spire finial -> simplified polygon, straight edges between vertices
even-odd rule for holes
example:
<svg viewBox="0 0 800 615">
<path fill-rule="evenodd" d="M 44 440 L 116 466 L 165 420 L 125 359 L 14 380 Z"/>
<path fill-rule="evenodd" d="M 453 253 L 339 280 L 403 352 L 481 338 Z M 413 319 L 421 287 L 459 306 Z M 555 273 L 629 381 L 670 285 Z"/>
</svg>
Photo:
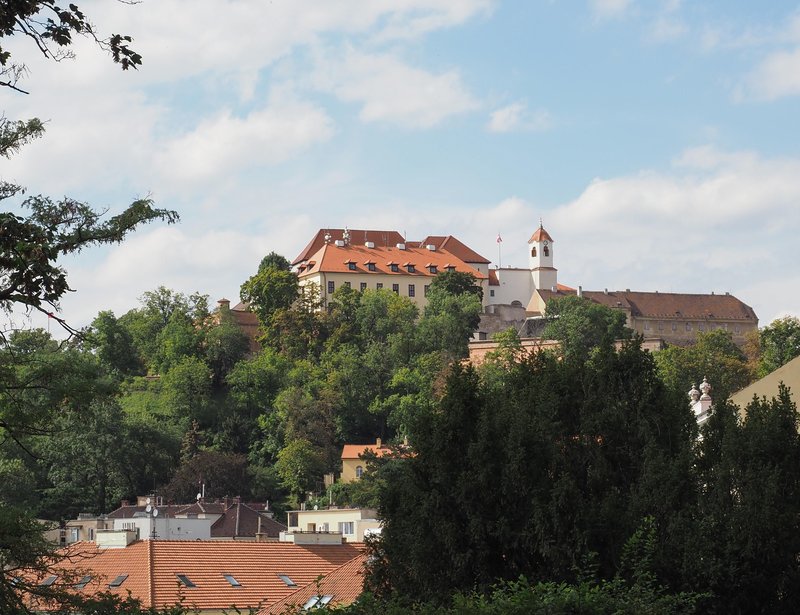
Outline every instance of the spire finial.
<svg viewBox="0 0 800 615">
<path fill-rule="evenodd" d="M 540 217 L 540 227 L 538 228 L 543 228 L 543 223 L 541 215 Z"/>
</svg>

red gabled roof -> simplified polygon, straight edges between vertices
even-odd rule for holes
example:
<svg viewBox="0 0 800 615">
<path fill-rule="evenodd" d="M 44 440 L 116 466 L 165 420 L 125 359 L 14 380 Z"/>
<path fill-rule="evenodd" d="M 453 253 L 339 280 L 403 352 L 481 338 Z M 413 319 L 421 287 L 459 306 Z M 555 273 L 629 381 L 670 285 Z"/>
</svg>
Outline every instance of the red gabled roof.
<svg viewBox="0 0 800 615">
<path fill-rule="evenodd" d="M 371 242 L 380 247 L 394 246 L 398 243 L 404 243 L 404 238 L 398 231 L 372 230 L 349 230 L 351 244 L 357 244 L 362 245 L 367 242 Z M 320 229 L 312 239 L 294 260 L 291 265 L 295 265 L 308 259 L 313 254 L 317 252 L 325 243 L 325 235 L 330 234 L 332 243 L 338 240 L 342 240 L 345 229 Z"/>
<path fill-rule="evenodd" d="M 428 245 L 435 245 L 437 250 L 442 250 L 447 251 L 466 263 L 475 264 L 490 264 L 489 260 L 479 254 L 451 235 L 446 236 L 429 236 L 419 243 L 413 242 L 416 247 L 424 248 Z"/>
<path fill-rule="evenodd" d="M 287 526 L 260 512 L 249 505 L 242 503 L 235 503 L 226 510 L 222 516 L 211 525 L 210 533 L 213 538 L 255 538 L 260 529 L 261 533 L 272 538 L 278 538 L 281 531 L 287 530 Z"/>
<path fill-rule="evenodd" d="M 319 583 L 313 582 L 301 588 L 279 601 L 261 610 L 257 615 L 276 615 L 286 612 L 290 607 L 301 608 L 314 596 L 331 596 L 329 606 L 347 606 L 356 600 L 363 591 L 364 569 L 367 558 L 366 554 L 361 554 L 325 576 Z"/>
<path fill-rule="evenodd" d="M 455 255 L 443 249 L 432 251 L 406 244 L 406 248 L 401 250 L 394 246 L 385 247 L 377 245 L 373 248 L 352 244 L 344 246 L 337 246 L 333 242 L 322 246 L 313 256 L 315 263 L 299 274 L 300 279 L 320 272 L 331 273 L 359 273 L 367 275 L 384 274 L 390 275 L 413 276 L 428 278 L 435 276 L 422 263 L 436 266 L 442 271 L 448 266 L 453 266 L 456 271 L 470 273 L 477 279 L 484 279 L 488 276 L 482 273 L 472 266 Z M 406 262 L 417 263 L 416 272 L 410 273 L 399 265 Z M 375 262 L 375 270 L 371 271 L 362 264 L 370 260 Z M 354 262 L 356 269 L 350 269 L 347 261 Z M 392 271 L 391 264 L 398 265 L 397 271 Z"/>
<path fill-rule="evenodd" d="M 373 453 L 377 456 L 380 457 L 390 454 L 393 450 L 388 446 L 383 445 L 379 447 L 375 444 L 344 444 L 341 459 L 360 459 L 362 455 L 368 452 Z"/>
<path fill-rule="evenodd" d="M 72 573 L 73 578 L 65 583 L 64 589 L 87 595 L 107 591 L 125 598 L 129 593 L 146 607 L 164 608 L 182 601 L 187 608 L 208 609 L 250 608 L 277 602 L 302 587 L 312 584 L 321 575 L 325 575 L 362 554 L 362 545 L 347 543 L 339 545 L 300 545 L 278 542 L 145 540 L 135 542 L 126 547 L 98 549 L 94 543 L 82 542 L 69 546 L 69 556 L 51 567 L 48 572 L 59 576 L 57 583 Z M 81 590 L 70 587 L 76 575 L 90 574 L 93 580 Z M 109 589 L 108 584 L 120 574 L 129 575 L 119 587 Z M 177 574 L 185 575 L 196 587 L 179 586 Z M 224 574 L 232 575 L 241 586 L 232 586 Z M 287 575 L 296 586 L 288 586 L 278 574 Z"/>
</svg>

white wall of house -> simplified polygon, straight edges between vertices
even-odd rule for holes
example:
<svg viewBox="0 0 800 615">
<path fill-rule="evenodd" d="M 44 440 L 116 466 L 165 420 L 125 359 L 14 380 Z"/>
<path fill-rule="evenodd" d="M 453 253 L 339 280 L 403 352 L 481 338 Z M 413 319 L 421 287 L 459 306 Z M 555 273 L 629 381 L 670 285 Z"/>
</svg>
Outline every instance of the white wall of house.
<svg viewBox="0 0 800 615">
<path fill-rule="evenodd" d="M 144 517 L 140 518 L 114 519 L 114 530 L 136 530 L 141 539 L 149 539 L 153 537 L 153 530 L 155 526 L 155 539 L 172 540 L 209 540 L 211 536 L 210 529 L 214 519 L 175 518 L 159 517 L 153 518 Z"/>
</svg>

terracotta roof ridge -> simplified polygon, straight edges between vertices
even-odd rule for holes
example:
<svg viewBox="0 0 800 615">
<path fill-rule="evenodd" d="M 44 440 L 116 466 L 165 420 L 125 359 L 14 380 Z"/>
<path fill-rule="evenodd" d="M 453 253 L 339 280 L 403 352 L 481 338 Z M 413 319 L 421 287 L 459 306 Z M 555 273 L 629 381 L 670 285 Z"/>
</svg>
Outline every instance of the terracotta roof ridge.
<svg viewBox="0 0 800 615">
<path fill-rule="evenodd" d="M 154 572 L 153 553 L 153 546 L 154 540 L 147 540 L 147 555 L 148 577 L 148 593 L 149 603 L 146 607 L 153 607 L 155 604 Z"/>
</svg>

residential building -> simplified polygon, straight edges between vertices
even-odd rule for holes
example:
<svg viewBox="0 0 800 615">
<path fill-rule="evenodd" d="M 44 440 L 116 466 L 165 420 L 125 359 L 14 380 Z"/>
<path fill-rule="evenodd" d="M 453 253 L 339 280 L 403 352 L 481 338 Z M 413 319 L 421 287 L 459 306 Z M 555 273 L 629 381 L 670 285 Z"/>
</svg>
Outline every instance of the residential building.
<svg viewBox="0 0 800 615">
<path fill-rule="evenodd" d="M 301 285 L 315 284 L 325 304 L 337 289 L 346 286 L 360 291 L 382 289 L 392 291 L 411 300 L 421 309 L 427 304 L 427 293 L 431 283 L 440 272 L 457 271 L 472 274 L 486 295 L 489 261 L 452 236 L 430 236 L 419 242 L 408 242 L 396 231 L 372 231 L 341 229 L 328 229 L 319 231 L 293 263 L 293 269 L 297 274 Z"/>
<path fill-rule="evenodd" d="M 123 537 L 114 547 L 111 540 L 101 544 L 82 542 L 69 546 L 64 554 L 69 556 L 60 560 L 43 573 L 31 571 L 30 576 L 45 584 L 88 596 L 100 592 L 110 592 L 123 598 L 129 595 L 141 601 L 144 607 L 160 609 L 182 602 L 185 607 L 209 615 L 269 606 L 283 600 L 298 590 L 306 587 L 357 558 L 363 563 L 361 546 L 349 544 L 327 545 L 299 545 L 277 542 L 203 541 L 153 541 L 133 540 L 134 532 L 103 532 Z M 350 574 L 352 583 L 359 586 L 361 579 L 361 564 L 353 566 L 351 572 L 340 572 L 337 586 L 343 586 L 345 575 Z M 31 608 L 46 610 L 48 605 L 33 603 Z"/>
<path fill-rule="evenodd" d="M 769 399 L 777 396 L 779 392 L 779 386 L 783 384 L 789 388 L 789 393 L 794 403 L 800 406 L 800 357 L 797 357 L 767 375 L 734 394 L 730 397 L 730 401 L 739 407 L 741 417 L 745 418 L 747 405 L 752 401 L 754 396 L 760 398 L 765 397 Z"/>
<path fill-rule="evenodd" d="M 350 482 L 360 479 L 366 468 L 366 464 L 363 458 L 364 453 L 371 453 L 379 457 L 389 454 L 393 451 L 389 446 L 384 445 L 379 437 L 374 444 L 345 444 L 341 455 L 342 463 L 342 472 L 340 478 L 340 482 Z"/>
<path fill-rule="evenodd" d="M 318 582 L 314 582 L 301 587 L 285 598 L 259 611 L 258 615 L 277 615 L 287 612 L 309 611 L 315 608 L 327 607 L 347 606 L 356 600 L 363 591 L 364 569 L 367 558 L 366 553 L 354 558 L 328 574 Z"/>
<path fill-rule="evenodd" d="M 363 542 L 365 537 L 371 534 L 379 534 L 381 530 L 381 524 L 374 509 L 328 507 L 319 509 L 310 509 L 289 511 L 287 515 L 287 529 L 281 536 L 281 540 L 297 542 L 298 535 L 304 538 L 304 534 L 312 534 L 332 535 L 331 542 L 335 542 L 338 536 L 340 541 L 349 542 Z"/>
<path fill-rule="evenodd" d="M 699 333 L 721 329 L 731 333 L 734 341 L 739 344 L 744 344 L 749 333 L 758 330 L 758 319 L 753 309 L 729 293 L 719 294 L 702 294 L 647 292 L 631 291 L 585 291 L 578 287 L 578 291 L 546 290 L 537 291 L 532 302 L 536 307 L 538 313 L 544 313 L 546 303 L 557 296 L 578 295 L 602 305 L 623 311 L 626 316 L 626 325 L 643 337 L 657 337 L 673 345 L 687 345 L 693 343 Z"/>
<path fill-rule="evenodd" d="M 113 524 L 106 515 L 95 515 L 91 513 L 79 513 L 77 519 L 66 521 L 64 528 L 64 537 L 63 544 L 70 544 L 82 541 L 93 541 L 98 530 L 113 529 Z"/>
</svg>

